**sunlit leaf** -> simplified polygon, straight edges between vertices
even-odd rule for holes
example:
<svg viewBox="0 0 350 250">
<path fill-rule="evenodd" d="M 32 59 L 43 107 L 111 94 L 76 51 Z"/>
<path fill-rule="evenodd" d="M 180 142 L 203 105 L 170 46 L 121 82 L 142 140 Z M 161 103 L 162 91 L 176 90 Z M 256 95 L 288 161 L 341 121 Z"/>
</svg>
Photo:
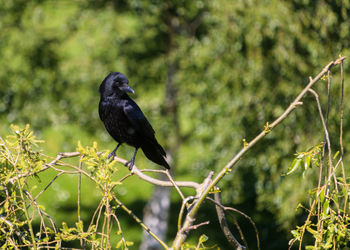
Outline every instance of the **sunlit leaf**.
<svg viewBox="0 0 350 250">
<path fill-rule="evenodd" d="M 321 192 L 320 190 L 319 194 L 321 205 L 324 201 L 325 197 L 325 187 L 326 186 L 322 187 Z"/>
<path fill-rule="evenodd" d="M 323 215 L 326 216 L 328 215 L 329 211 L 329 201 L 330 200 L 326 199 L 323 204 L 322 207 L 323 211 Z"/>
<path fill-rule="evenodd" d="M 208 237 L 204 234 L 202 234 L 199 239 L 199 242 L 202 243 L 206 242 L 208 239 Z"/>
<path fill-rule="evenodd" d="M 123 240 L 122 239 L 120 240 L 119 241 L 116 246 L 117 249 L 121 248 L 123 245 Z"/>
<path fill-rule="evenodd" d="M 309 155 L 307 155 L 304 160 L 304 169 L 306 170 L 310 167 L 311 163 L 311 156 Z"/>
<path fill-rule="evenodd" d="M 301 159 L 303 158 L 295 158 L 289 168 L 287 173 L 283 175 L 289 175 L 296 171 L 301 164 L 303 160 Z"/>
<path fill-rule="evenodd" d="M 336 159 L 339 154 L 339 151 L 337 151 L 333 157 L 333 159 Z"/>
</svg>

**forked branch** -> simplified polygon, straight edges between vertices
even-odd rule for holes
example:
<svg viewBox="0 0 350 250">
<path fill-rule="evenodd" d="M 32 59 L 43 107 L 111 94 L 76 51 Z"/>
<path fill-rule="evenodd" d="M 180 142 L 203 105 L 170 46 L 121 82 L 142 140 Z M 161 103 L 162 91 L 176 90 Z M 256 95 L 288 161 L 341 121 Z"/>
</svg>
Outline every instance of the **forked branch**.
<svg viewBox="0 0 350 250">
<path fill-rule="evenodd" d="M 341 62 L 347 58 L 345 57 L 341 57 L 327 64 L 318 75 L 314 79 L 310 78 L 307 85 L 291 103 L 287 109 L 274 121 L 271 124 L 267 123 L 267 125 L 262 132 L 255 137 L 252 141 L 244 145 L 242 149 L 229 161 L 217 175 L 208 187 L 201 195 L 193 206 L 191 210 L 188 214 L 183 224 L 183 228 L 190 228 L 193 222 L 200 207 L 205 199 L 209 193 L 226 174 L 230 172 L 235 164 L 240 160 L 243 155 L 251 149 L 254 145 L 265 137 L 269 133 L 289 115 L 297 106 L 301 104 L 301 100 L 313 85 L 321 79 L 334 66 L 343 63 Z M 183 233 L 183 231 L 179 230 L 173 243 L 172 247 L 175 249 L 180 249 L 186 238 L 188 234 Z"/>
</svg>

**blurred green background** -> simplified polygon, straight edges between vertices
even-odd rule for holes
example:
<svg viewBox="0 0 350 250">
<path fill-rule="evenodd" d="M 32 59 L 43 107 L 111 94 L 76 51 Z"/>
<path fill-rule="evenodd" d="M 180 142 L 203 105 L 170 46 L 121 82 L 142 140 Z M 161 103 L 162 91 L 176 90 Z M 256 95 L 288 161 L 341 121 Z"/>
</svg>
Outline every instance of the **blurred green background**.
<svg viewBox="0 0 350 250">
<path fill-rule="evenodd" d="M 16 0 L 2 0 L 0 4 L 0 136 L 8 135 L 10 123 L 22 125 L 29 123 L 39 138 L 46 141 L 43 151 L 54 157 L 58 152 L 75 151 L 78 139 L 86 146 L 97 140 L 100 150 L 112 150 L 116 144 L 108 135 L 99 119 L 97 109 L 99 99 L 98 86 L 110 71 L 120 71 L 127 75 L 136 95 L 132 96 L 141 107 L 155 129 L 160 143 L 175 152 L 176 179 L 200 181 L 211 171 L 219 171 L 242 146 L 242 139 L 250 140 L 285 109 L 307 83 L 309 76 L 314 76 L 330 61 L 341 55 L 349 56 L 350 30 L 350 0 L 317 1 L 307 0 L 234 1 L 176 0 L 172 1 L 150 0 L 111 1 L 103 0 L 88 1 Z M 237 208 L 253 218 L 259 230 L 263 249 L 277 249 L 286 248 L 291 237 L 290 231 L 305 219 L 302 209 L 296 210 L 298 203 L 308 204 L 308 189 L 316 186 L 318 169 L 310 170 L 303 179 L 301 172 L 287 177 L 282 176 L 287 170 L 295 152 L 305 150 L 323 141 L 323 135 L 314 98 L 307 94 L 303 106 L 298 108 L 286 120 L 245 156 L 221 183 L 224 204 Z M 65 176 L 59 178 L 39 200 L 59 223 L 64 220 L 69 224 L 76 221 L 77 176 Z M 133 177 L 117 189 L 120 199 L 141 218 L 144 206 L 152 193 L 152 186 Z M 189 240 L 195 242 L 201 233 L 206 233 L 211 243 L 228 248 L 218 227 L 214 206 L 207 204 L 199 213 L 202 218 L 212 217 L 212 223 L 192 234 Z M 339 67 L 332 70 L 332 106 L 330 112 L 330 125 L 331 139 L 336 151 L 339 126 L 338 115 L 339 110 L 340 84 Z M 100 198 L 99 191 L 83 180 L 82 203 L 84 220 L 89 220 Z M 127 240 L 134 241 L 137 247 L 140 243 L 142 230 L 123 212 L 119 216 Z M 168 240 L 174 237 L 178 212 L 181 202 L 179 197 L 173 192 Z M 253 229 L 245 219 L 237 218 L 252 250 L 256 247 Z M 327 102 L 327 81 L 320 81 L 315 89 L 320 95 L 324 110 Z M 158 168 L 139 153 L 135 163 L 141 168 Z M 38 191 L 52 179 L 55 174 L 48 172 L 40 176 Z M 132 157 L 133 150 L 125 145 L 117 154 L 128 159 Z M 344 116 L 344 132 L 350 128 L 349 115 Z M 350 68 L 345 62 L 345 79 L 348 79 Z M 345 148 L 349 147 L 349 134 L 345 132 Z M 349 87 L 345 88 L 345 96 L 349 95 Z M 120 176 L 127 172 L 121 167 Z M 350 110 L 346 105 L 345 114 Z"/>
</svg>

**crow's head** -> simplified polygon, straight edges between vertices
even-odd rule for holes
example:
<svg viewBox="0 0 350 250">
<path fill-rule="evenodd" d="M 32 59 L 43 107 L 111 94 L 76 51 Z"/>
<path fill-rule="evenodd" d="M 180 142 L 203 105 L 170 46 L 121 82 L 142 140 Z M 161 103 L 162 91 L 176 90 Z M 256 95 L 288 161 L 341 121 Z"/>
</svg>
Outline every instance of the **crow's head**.
<svg viewBox="0 0 350 250">
<path fill-rule="evenodd" d="M 108 95 L 112 95 L 113 93 L 117 93 L 117 94 L 122 92 L 126 93 L 127 92 L 134 94 L 134 90 L 128 85 L 129 81 L 125 75 L 119 72 L 112 72 L 104 79 L 100 87 L 100 93 L 103 94 Z"/>
</svg>

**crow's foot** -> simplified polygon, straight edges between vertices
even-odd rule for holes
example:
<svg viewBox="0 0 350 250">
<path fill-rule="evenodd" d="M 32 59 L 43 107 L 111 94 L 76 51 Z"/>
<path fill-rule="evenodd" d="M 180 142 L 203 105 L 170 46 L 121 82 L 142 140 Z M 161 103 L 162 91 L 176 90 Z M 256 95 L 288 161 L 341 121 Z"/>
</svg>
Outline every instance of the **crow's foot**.
<svg viewBox="0 0 350 250">
<path fill-rule="evenodd" d="M 116 155 L 115 152 L 110 152 L 112 153 L 108 154 L 107 159 L 113 158 L 111 159 L 113 160 Z"/>
<path fill-rule="evenodd" d="M 134 165 L 134 160 L 133 162 L 132 160 L 127 162 L 124 164 L 127 168 L 128 166 L 129 171 L 131 171 Z"/>
</svg>

